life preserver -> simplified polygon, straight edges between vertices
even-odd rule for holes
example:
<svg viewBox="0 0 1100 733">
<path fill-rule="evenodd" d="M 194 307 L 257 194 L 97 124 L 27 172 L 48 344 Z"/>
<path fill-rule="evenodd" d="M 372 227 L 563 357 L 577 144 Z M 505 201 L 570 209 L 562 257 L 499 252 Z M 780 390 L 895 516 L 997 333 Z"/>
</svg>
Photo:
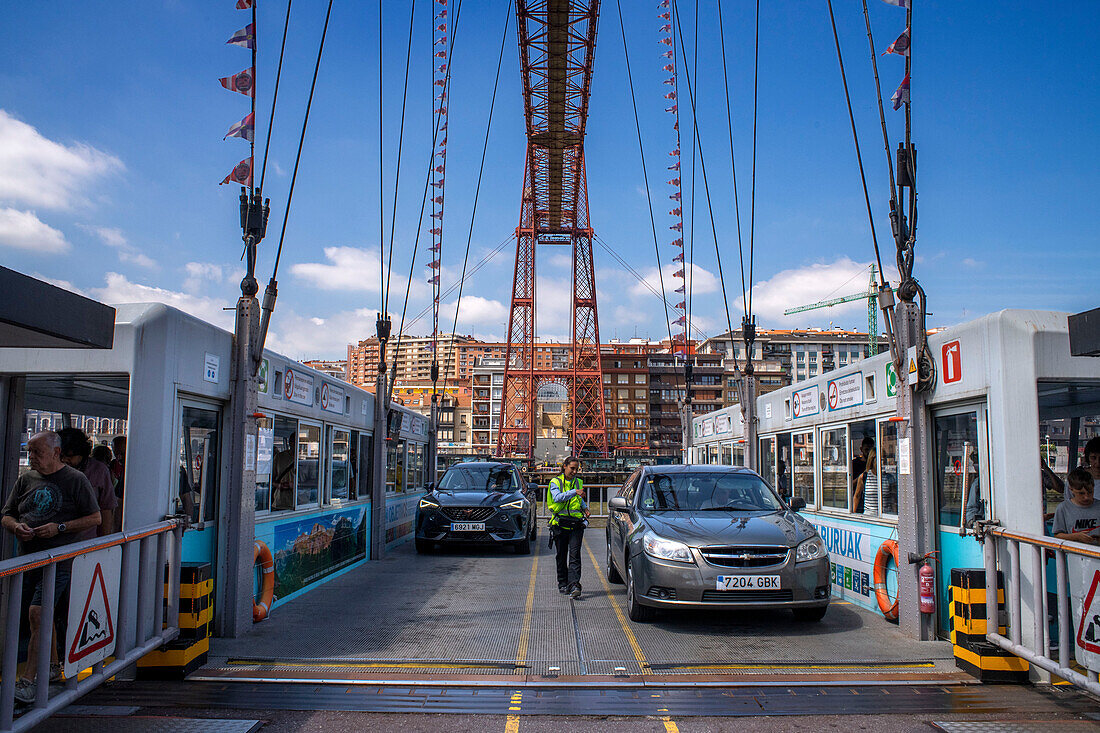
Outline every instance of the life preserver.
<svg viewBox="0 0 1100 733">
<path fill-rule="evenodd" d="M 890 539 L 881 544 L 874 561 L 873 576 L 876 600 L 881 611 L 886 619 L 893 621 L 898 619 L 899 612 L 898 605 L 898 598 L 890 599 L 886 584 L 887 564 L 889 560 L 893 559 L 895 567 L 899 567 L 899 554 L 897 541 Z"/>
<path fill-rule="evenodd" d="M 274 578 L 275 580 L 273 557 L 268 547 L 264 542 L 256 540 L 254 546 L 254 564 L 258 563 L 261 569 L 260 596 L 259 601 L 254 601 L 253 612 L 254 623 L 264 620 L 267 616 L 274 597 Z"/>
</svg>

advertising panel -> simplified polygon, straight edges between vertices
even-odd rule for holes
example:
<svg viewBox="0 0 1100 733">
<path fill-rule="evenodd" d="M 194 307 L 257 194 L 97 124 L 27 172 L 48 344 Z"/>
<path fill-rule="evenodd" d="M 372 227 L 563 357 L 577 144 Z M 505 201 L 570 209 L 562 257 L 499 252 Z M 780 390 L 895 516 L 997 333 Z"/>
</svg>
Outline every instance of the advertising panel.
<svg viewBox="0 0 1100 733">
<path fill-rule="evenodd" d="M 834 599 L 842 599 L 878 612 L 873 579 L 873 569 L 875 558 L 882 544 L 896 535 L 896 528 L 888 526 L 857 523 L 816 514 L 804 513 L 804 517 L 816 527 L 829 553 L 832 587 Z M 891 563 L 886 585 L 892 598 L 897 596 L 897 572 Z"/>
<path fill-rule="evenodd" d="M 349 565 L 366 558 L 366 506 L 360 506 L 349 510 L 287 522 L 275 527 L 273 544 L 275 567 L 275 599 L 283 598 Z"/>
</svg>

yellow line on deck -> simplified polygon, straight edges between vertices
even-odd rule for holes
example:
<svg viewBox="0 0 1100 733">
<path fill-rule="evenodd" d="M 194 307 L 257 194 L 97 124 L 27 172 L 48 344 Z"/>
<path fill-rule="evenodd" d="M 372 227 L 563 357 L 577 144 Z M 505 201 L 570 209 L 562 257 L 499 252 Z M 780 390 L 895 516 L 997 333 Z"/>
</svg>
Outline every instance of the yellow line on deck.
<svg viewBox="0 0 1100 733">
<path fill-rule="evenodd" d="M 537 576 L 538 557 L 537 553 L 534 557 L 526 600 L 525 611 L 522 624 L 522 628 L 516 655 L 517 663 L 522 663 L 526 661 L 529 639 L 530 625 L 533 608 L 535 588 Z"/>
<path fill-rule="evenodd" d="M 667 716 L 664 716 L 660 718 L 664 725 L 666 733 L 679 733 L 678 725 Z"/>
<path fill-rule="evenodd" d="M 516 711 L 508 713 L 506 720 L 505 733 L 518 733 L 519 729 L 519 716 L 517 713 L 521 710 L 522 695 L 522 691 L 517 690 L 512 696 L 510 702 L 509 711 Z"/>
<path fill-rule="evenodd" d="M 628 624 L 625 616 L 617 601 L 613 596 L 611 588 L 586 540 L 583 540 L 584 547 L 592 562 L 596 573 L 600 580 L 614 609 L 626 637 L 633 651 L 636 660 L 639 664 L 643 675 L 649 673 L 648 663 L 634 634 Z"/>
</svg>

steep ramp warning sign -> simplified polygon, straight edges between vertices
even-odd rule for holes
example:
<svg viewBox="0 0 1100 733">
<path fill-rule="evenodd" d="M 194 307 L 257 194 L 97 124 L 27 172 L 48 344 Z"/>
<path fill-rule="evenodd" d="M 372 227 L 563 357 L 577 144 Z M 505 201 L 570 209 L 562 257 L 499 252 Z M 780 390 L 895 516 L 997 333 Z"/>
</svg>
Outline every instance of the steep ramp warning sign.
<svg viewBox="0 0 1100 733">
<path fill-rule="evenodd" d="M 1076 641 L 1075 656 L 1078 662 L 1093 672 L 1100 670 L 1100 569 L 1096 569 L 1096 562 L 1087 558 L 1069 555 L 1071 604 L 1076 624 L 1075 643 Z"/>
<path fill-rule="evenodd" d="M 115 650 L 119 584 L 121 568 L 121 547 L 116 546 L 76 557 L 73 562 L 68 621 L 64 658 L 64 675 L 71 677 L 109 656 Z"/>
</svg>

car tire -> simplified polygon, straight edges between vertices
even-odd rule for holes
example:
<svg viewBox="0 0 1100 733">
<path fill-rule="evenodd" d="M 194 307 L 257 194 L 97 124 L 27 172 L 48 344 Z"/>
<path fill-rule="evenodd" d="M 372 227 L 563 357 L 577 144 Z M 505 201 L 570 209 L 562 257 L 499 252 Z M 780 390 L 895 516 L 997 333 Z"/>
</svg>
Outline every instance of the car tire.
<svg viewBox="0 0 1100 733">
<path fill-rule="evenodd" d="M 610 539 L 608 536 L 607 541 L 606 566 L 606 579 L 611 583 L 623 585 L 624 581 L 621 575 L 615 567 L 613 563 L 612 549 Z"/>
<path fill-rule="evenodd" d="M 418 554 L 428 554 L 432 552 L 434 544 L 429 541 L 417 538 L 415 541 L 415 549 Z"/>
<path fill-rule="evenodd" d="M 792 609 L 795 620 L 801 622 L 818 622 L 825 616 L 828 608 L 827 605 L 825 606 L 806 608 L 798 608 Z"/>
<path fill-rule="evenodd" d="M 638 602 L 636 589 L 633 580 L 633 574 L 631 570 L 629 560 L 626 564 L 627 604 L 628 617 L 632 621 L 638 623 L 645 623 L 653 621 L 656 615 L 656 610 L 650 606 L 645 606 Z"/>
<path fill-rule="evenodd" d="M 532 516 L 529 521 L 530 531 L 530 540 L 533 542 L 537 542 L 538 532 L 537 516 Z"/>
<path fill-rule="evenodd" d="M 513 545 L 516 554 L 521 555 L 526 555 L 531 553 L 531 538 L 526 538 L 518 542 Z"/>
</svg>

